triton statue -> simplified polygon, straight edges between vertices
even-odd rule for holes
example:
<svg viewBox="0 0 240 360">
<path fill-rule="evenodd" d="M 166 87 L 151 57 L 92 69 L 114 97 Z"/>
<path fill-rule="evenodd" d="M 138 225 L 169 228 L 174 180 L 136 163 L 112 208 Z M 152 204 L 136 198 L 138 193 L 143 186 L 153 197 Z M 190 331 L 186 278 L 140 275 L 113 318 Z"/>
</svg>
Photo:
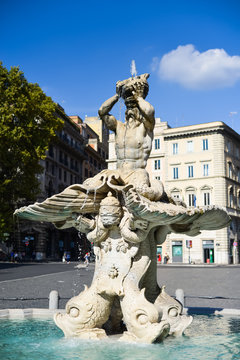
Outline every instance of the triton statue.
<svg viewBox="0 0 240 360">
<path fill-rule="evenodd" d="M 65 189 L 62 193 L 54 195 L 42 202 L 18 209 L 15 213 L 20 217 L 37 221 L 50 221 L 59 229 L 74 227 L 79 231 L 85 233 L 89 241 L 94 242 L 94 251 L 96 256 L 95 271 L 91 286 L 70 300 L 66 306 L 66 314 L 55 314 L 55 321 L 67 337 L 75 337 L 91 339 L 105 338 L 109 334 L 120 333 L 120 341 L 151 343 L 159 341 L 169 335 L 180 335 L 191 322 L 192 318 L 182 314 L 182 305 L 166 293 L 164 287 L 159 288 L 156 277 L 156 247 L 165 241 L 167 234 L 174 232 L 196 236 L 203 230 L 214 230 L 227 226 L 231 220 L 225 211 L 216 207 L 188 209 L 184 204 L 178 205 L 166 194 L 160 181 L 150 179 L 145 167 L 151 151 L 155 119 L 154 109 L 145 99 L 148 93 L 148 73 L 117 82 L 116 95 L 105 101 L 99 110 L 99 115 L 109 129 L 115 132 L 117 163 L 117 170 L 104 170 L 94 177 L 88 179 L 82 184 L 75 184 Z M 118 121 L 109 113 L 120 97 L 124 100 L 126 107 L 125 123 Z"/>
</svg>

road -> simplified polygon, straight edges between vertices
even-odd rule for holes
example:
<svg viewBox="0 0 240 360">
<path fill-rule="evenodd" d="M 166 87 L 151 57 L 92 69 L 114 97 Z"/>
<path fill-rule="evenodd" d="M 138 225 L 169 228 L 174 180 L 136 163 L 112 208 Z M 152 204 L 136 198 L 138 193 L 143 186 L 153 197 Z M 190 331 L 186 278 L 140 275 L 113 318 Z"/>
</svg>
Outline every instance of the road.
<svg viewBox="0 0 240 360">
<path fill-rule="evenodd" d="M 240 283 L 239 279 L 240 271 L 240 265 L 234 266 L 231 265 L 227 266 L 175 266 L 168 265 L 164 266 L 159 266 L 157 274 L 158 276 L 158 282 L 160 286 L 166 285 L 166 291 L 171 295 L 175 295 L 175 290 L 179 288 L 184 290 L 185 298 L 185 307 L 202 307 L 219 308 L 240 309 Z"/>
<path fill-rule="evenodd" d="M 48 308 L 48 297 L 51 290 L 58 290 L 60 297 L 60 308 L 64 308 L 68 299 L 82 291 L 85 284 L 90 285 L 93 276 L 94 268 L 93 262 L 87 269 L 82 265 L 81 269 L 76 268 L 77 264 L 75 261 L 69 264 L 63 263 L 36 263 L 22 264 L 0 263 L 0 309 L 9 308 L 27 308 L 29 307 Z M 158 282 L 160 286 L 166 285 L 166 291 L 173 297 L 177 288 L 183 288 L 185 295 L 185 307 L 203 307 L 240 309 L 240 283 L 239 278 L 240 270 L 240 266 L 187 266 L 182 265 L 176 266 L 169 265 L 159 265 L 157 269 Z"/>
</svg>

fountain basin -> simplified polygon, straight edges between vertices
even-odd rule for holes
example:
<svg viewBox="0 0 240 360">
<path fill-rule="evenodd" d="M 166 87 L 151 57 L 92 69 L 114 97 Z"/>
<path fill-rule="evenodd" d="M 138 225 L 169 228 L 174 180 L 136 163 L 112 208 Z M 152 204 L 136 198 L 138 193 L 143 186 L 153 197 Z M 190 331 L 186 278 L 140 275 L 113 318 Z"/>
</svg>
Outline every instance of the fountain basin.
<svg viewBox="0 0 240 360">
<path fill-rule="evenodd" d="M 196 315 L 190 327 L 185 330 L 185 335 L 177 338 L 167 337 L 162 343 L 149 345 L 141 344 L 131 344 L 118 342 L 114 336 L 102 341 L 84 340 L 72 338 L 70 339 L 64 338 L 61 330 L 57 328 L 53 320 L 45 319 L 20 319 L 16 320 L 0 319 L 0 358 L 15 360 L 29 359 L 33 360 L 37 359 L 80 360 L 99 360 L 148 359 L 155 360 L 164 359 L 179 360 L 202 359 L 206 360 L 211 359 L 240 359 L 240 316 L 234 316 Z"/>
</svg>

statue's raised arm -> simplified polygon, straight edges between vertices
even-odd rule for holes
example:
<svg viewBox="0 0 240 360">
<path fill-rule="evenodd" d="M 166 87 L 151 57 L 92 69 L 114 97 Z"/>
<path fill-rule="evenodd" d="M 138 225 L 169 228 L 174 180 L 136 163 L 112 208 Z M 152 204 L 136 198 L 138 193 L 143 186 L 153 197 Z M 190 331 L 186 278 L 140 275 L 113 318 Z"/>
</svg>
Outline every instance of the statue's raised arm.
<svg viewBox="0 0 240 360">
<path fill-rule="evenodd" d="M 151 131 L 153 131 L 155 124 L 155 111 L 153 106 L 148 102 L 140 96 L 137 95 L 137 93 L 133 92 L 133 94 L 139 109 L 142 115 L 141 120 L 145 126 L 145 127 Z"/>
<path fill-rule="evenodd" d="M 99 116 L 103 121 L 109 130 L 116 131 L 117 123 L 117 121 L 115 117 L 108 112 L 110 112 L 112 108 L 118 100 L 120 95 L 116 94 L 104 102 L 101 106 L 98 112 Z"/>
</svg>

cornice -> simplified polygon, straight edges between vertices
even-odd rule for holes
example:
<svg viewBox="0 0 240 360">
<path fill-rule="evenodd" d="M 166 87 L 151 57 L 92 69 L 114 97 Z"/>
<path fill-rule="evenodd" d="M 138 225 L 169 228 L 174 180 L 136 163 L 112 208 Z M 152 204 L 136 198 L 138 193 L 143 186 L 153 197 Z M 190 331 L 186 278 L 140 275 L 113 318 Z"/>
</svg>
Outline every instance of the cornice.
<svg viewBox="0 0 240 360">
<path fill-rule="evenodd" d="M 225 123 L 221 122 L 214 122 L 210 123 L 202 124 L 186 126 L 177 128 L 167 129 L 163 132 L 163 136 L 165 141 L 167 141 L 175 139 L 186 138 L 204 135 L 213 134 L 221 134 L 227 136 L 229 136 L 240 142 L 240 135 L 227 125 Z"/>
</svg>

